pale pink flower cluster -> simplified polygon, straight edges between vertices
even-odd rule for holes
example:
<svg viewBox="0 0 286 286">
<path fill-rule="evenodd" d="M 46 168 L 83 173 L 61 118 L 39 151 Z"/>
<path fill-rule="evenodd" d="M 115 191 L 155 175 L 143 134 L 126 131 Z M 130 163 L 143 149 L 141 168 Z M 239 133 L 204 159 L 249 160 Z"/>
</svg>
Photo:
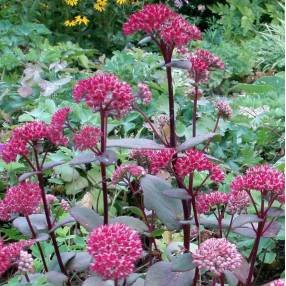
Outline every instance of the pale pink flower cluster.
<svg viewBox="0 0 286 286">
<path fill-rule="evenodd" d="M 246 209 L 250 202 L 250 199 L 248 194 L 244 191 L 234 192 L 235 191 L 231 192 L 229 196 L 228 209 L 231 214 L 237 213 L 240 214 L 242 210 Z"/>
<path fill-rule="evenodd" d="M 141 100 L 144 105 L 146 105 L 150 103 L 152 99 L 152 94 L 149 88 L 146 84 L 140 83 L 138 83 L 137 88 L 138 88 L 137 93 L 137 97 Z"/>
<path fill-rule="evenodd" d="M 85 97 L 86 104 L 94 111 L 104 111 L 106 114 L 115 116 L 116 118 L 120 118 L 129 112 L 132 108 L 132 104 L 135 98 L 132 93 L 131 86 L 125 82 L 121 82 L 115 75 L 102 73 L 90 78 L 78 81 L 73 90 L 73 95 L 74 101 L 78 103 Z"/>
<path fill-rule="evenodd" d="M 79 131 L 79 132 L 75 134 L 73 138 L 75 146 L 75 147 L 81 151 L 83 151 L 89 149 L 95 148 L 98 142 L 100 141 L 101 133 L 100 129 L 92 126 L 87 126 L 83 128 Z"/>
<path fill-rule="evenodd" d="M 61 208 L 66 212 L 68 212 L 70 209 L 70 205 L 67 200 L 62 199 L 60 203 Z"/>
<path fill-rule="evenodd" d="M 135 164 L 124 164 L 120 166 L 113 172 L 112 178 L 112 182 L 114 185 L 118 184 L 123 183 L 128 185 L 129 182 L 132 177 L 138 179 L 142 176 L 144 176 L 146 173 L 143 167 L 139 166 Z"/>
<path fill-rule="evenodd" d="M 6 221 L 10 219 L 12 214 L 18 213 L 22 215 L 26 216 L 30 215 L 34 213 L 38 207 L 41 201 L 41 190 L 38 184 L 32 183 L 27 183 L 23 182 L 18 185 L 10 188 L 6 193 L 4 199 L 0 201 L 0 220 Z"/>
<path fill-rule="evenodd" d="M 142 245 L 140 238 L 136 231 L 123 224 L 115 223 L 117 224 L 103 225 L 93 230 L 90 235 L 87 241 L 87 249 L 93 258 L 93 261 L 90 269 L 105 279 L 126 279 L 134 270 L 134 264 L 139 259 L 143 252 Z"/>
<path fill-rule="evenodd" d="M 53 114 L 49 128 L 49 137 L 51 142 L 56 145 L 67 145 L 68 141 L 68 139 L 63 135 L 64 123 L 66 122 L 68 115 L 71 111 L 71 109 L 67 107 L 59 109 L 59 110 Z"/>
<path fill-rule="evenodd" d="M 21 250 L 20 253 L 18 264 L 18 270 L 24 273 L 33 271 L 33 258 L 31 254 L 26 251 Z"/>
<path fill-rule="evenodd" d="M 210 174 L 210 179 L 215 182 L 218 183 L 223 181 L 224 179 L 224 173 L 220 168 L 218 165 L 216 165 L 209 160 L 204 153 L 195 149 L 191 149 L 187 151 L 186 151 L 184 155 L 185 156 L 179 157 L 176 161 L 175 166 L 175 170 L 176 174 L 183 177 L 195 171 L 208 171 Z"/>
<path fill-rule="evenodd" d="M 199 213 L 206 213 L 210 211 L 211 209 L 221 205 L 226 206 L 229 200 L 229 195 L 230 194 L 217 191 L 215 191 L 208 194 L 203 194 L 198 196 L 196 201 L 197 205 L 197 209 Z"/>
<path fill-rule="evenodd" d="M 170 51 L 175 47 L 179 47 L 187 45 L 191 40 L 199 40 L 201 36 L 200 30 L 195 26 L 192 25 L 181 16 L 173 11 L 163 4 L 146 4 L 142 10 L 131 15 L 128 20 L 123 26 L 123 31 L 126 35 L 130 35 L 137 32 L 144 32 L 149 35 L 151 35 L 155 38 L 157 42 L 165 43 L 165 44 Z"/>
<path fill-rule="evenodd" d="M 233 271 L 239 268 L 242 262 L 242 256 L 238 251 L 235 245 L 231 243 L 224 238 L 210 238 L 200 244 L 199 248 L 192 254 L 193 259 L 193 263 L 200 269 L 204 269 L 212 272 L 217 275 L 224 273 L 224 271 Z"/>
<path fill-rule="evenodd" d="M 228 119 L 232 117 L 232 109 L 229 104 L 225 101 L 221 100 L 219 100 L 215 102 L 214 105 L 218 110 L 219 114 L 223 116 L 223 117 Z"/>
<path fill-rule="evenodd" d="M 156 150 L 146 149 L 138 150 L 134 150 L 130 153 L 130 157 L 136 160 L 137 160 L 138 164 L 142 165 L 148 169 L 148 173 L 156 175 L 160 170 L 165 169 L 166 169 L 170 166 L 170 162 L 172 158 L 175 153 L 175 150 L 171 148 L 166 149 Z"/>
<path fill-rule="evenodd" d="M 58 201 L 58 200 L 56 196 L 52 194 L 46 194 L 46 199 L 48 204 L 52 204 Z"/>
<path fill-rule="evenodd" d="M 280 279 L 278 279 L 270 283 L 270 286 L 284 286 L 285 284 L 284 280 Z"/>
<path fill-rule="evenodd" d="M 285 188 L 285 177 L 284 173 L 277 170 L 267 165 L 258 165 L 248 169 L 245 175 L 241 176 L 237 176 L 233 181 L 231 185 L 231 190 L 235 192 L 244 191 L 256 190 L 257 191 L 268 191 L 276 194 L 280 202 L 284 204 L 285 198 L 284 190 Z"/>
<path fill-rule="evenodd" d="M 34 244 L 36 242 L 33 240 L 29 240 L 21 241 L 4 245 L 4 244 L 1 238 L 0 241 L 0 275 L 4 273 L 4 272 L 8 270 L 12 263 L 14 263 L 18 258 L 22 249 L 30 246 Z"/>
</svg>

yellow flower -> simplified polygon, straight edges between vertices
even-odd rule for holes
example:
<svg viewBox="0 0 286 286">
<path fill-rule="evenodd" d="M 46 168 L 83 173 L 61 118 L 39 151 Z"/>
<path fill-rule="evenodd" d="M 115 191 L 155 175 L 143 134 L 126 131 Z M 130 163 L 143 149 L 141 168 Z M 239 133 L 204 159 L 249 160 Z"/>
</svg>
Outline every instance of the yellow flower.
<svg viewBox="0 0 286 286">
<path fill-rule="evenodd" d="M 94 4 L 94 9 L 100 12 L 103 12 L 106 8 L 107 4 L 107 0 L 97 0 Z"/>
<path fill-rule="evenodd" d="M 81 16 L 79 15 L 75 17 L 74 21 L 79 25 L 84 24 L 84 25 L 88 25 L 89 21 L 89 19 L 85 16 Z"/>
<path fill-rule="evenodd" d="M 76 6 L 78 4 L 78 0 L 64 0 L 67 5 L 72 6 Z"/>
<path fill-rule="evenodd" d="M 128 3 L 130 1 L 126 0 L 116 0 L 116 3 L 120 5 L 123 5 Z"/>
<path fill-rule="evenodd" d="M 64 23 L 65 26 L 68 27 L 73 27 L 77 25 L 76 21 L 72 20 L 66 20 Z"/>
</svg>

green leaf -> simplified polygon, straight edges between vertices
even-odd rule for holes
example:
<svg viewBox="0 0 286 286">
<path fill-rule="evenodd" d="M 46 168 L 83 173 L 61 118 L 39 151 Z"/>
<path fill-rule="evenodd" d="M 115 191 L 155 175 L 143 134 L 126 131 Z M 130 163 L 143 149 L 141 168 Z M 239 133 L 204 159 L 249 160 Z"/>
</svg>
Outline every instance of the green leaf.
<svg viewBox="0 0 286 286">
<path fill-rule="evenodd" d="M 80 192 L 85 188 L 88 187 L 89 184 L 87 179 L 83 177 L 80 177 L 76 180 L 66 184 L 65 186 L 66 190 L 66 194 L 70 195 L 72 194 L 74 195 Z"/>
</svg>

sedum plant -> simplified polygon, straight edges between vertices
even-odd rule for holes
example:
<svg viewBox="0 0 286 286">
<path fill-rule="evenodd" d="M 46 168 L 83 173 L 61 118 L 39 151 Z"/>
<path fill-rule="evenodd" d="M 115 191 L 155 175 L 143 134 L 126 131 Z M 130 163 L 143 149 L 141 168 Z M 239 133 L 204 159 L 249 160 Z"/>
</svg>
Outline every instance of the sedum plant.
<svg viewBox="0 0 286 286">
<path fill-rule="evenodd" d="M 28 282 L 32 280 L 32 257 L 22 249 L 36 243 L 42 260 L 42 271 L 49 280 L 72 286 L 77 273 L 84 273 L 81 279 L 82 285 L 112 285 L 119 286 L 144 285 L 148 286 L 183 285 L 201 285 L 202 281 L 213 284 L 253 285 L 259 245 L 263 237 L 275 237 L 281 228 L 277 218 L 283 213 L 284 195 L 284 174 L 269 165 L 254 166 L 243 175 L 235 176 L 230 185 L 230 192 L 223 192 L 221 186 L 228 172 L 207 152 L 222 118 L 226 120 L 232 117 L 232 109 L 224 99 L 214 102 L 216 117 L 211 134 L 199 134 L 197 129 L 198 101 L 202 94 L 201 86 L 208 81 L 210 73 L 216 69 L 224 69 L 224 65 L 220 58 L 205 50 L 188 50 L 188 43 L 202 39 L 198 28 L 189 24 L 186 20 L 163 4 L 148 4 L 142 10 L 131 15 L 122 28 L 126 35 L 141 32 L 156 44 L 163 58 L 168 88 L 168 115 L 164 119 L 169 125 L 169 133 L 164 136 L 142 109 L 142 105 L 148 105 L 152 99 L 152 93 L 145 83 L 139 82 L 136 89 L 112 74 L 100 72 L 89 78 L 78 81 L 73 88 L 73 100 L 78 104 L 84 103 L 99 119 L 99 126 L 89 124 L 83 126 L 70 120 L 71 108 L 67 107 L 60 109 L 53 115 L 49 124 L 38 121 L 30 122 L 14 129 L 8 142 L 1 147 L 2 159 L 8 163 L 21 159 L 31 170 L 19 177 L 19 184 L 8 189 L 0 205 L 0 220 L 10 221 L 31 239 L 26 241 L 7 245 L 0 241 L 0 253 L 5 259 L 0 260 L 0 271 L 2 275 L 15 263 Z M 83 166 L 86 171 L 91 164 L 99 166 L 101 189 L 103 196 L 103 217 L 90 208 L 77 205 L 71 206 L 63 199 L 57 207 L 70 216 L 63 220 L 52 209 L 57 203 L 55 197 L 48 193 L 48 179 L 53 168 L 65 164 L 75 168 Z M 174 68 L 181 68 L 187 73 L 192 87 L 189 92 L 193 104 L 192 113 L 192 137 L 184 142 L 176 135 L 176 119 L 172 72 Z M 108 126 L 111 119 L 121 119 L 132 110 L 138 112 L 143 118 L 154 136 L 154 140 L 142 138 L 109 138 Z M 133 208 L 141 219 L 129 216 L 111 217 L 109 197 L 114 188 L 124 188 L 132 198 Z M 88 233 L 85 252 L 61 251 L 60 241 L 57 236 L 57 230 L 71 223 L 81 237 Z M 175 249 L 168 248 L 164 254 L 157 240 L 158 226 L 169 233 L 183 232 L 183 244 Z M 49 156 L 61 146 L 80 151 L 71 161 L 51 161 Z M 240 252 L 232 238 L 237 234 L 253 239 L 252 252 L 246 257 Z M 53 258 L 44 255 L 43 244 L 44 240 L 51 240 L 59 270 L 55 271 Z M 117 161 L 117 148 L 130 149 L 127 162 Z M 281 285 L 282 281 L 277 280 L 270 285 Z M 12 248 L 11 255 L 4 254 Z M 179 58 L 173 58 L 176 50 Z"/>
</svg>

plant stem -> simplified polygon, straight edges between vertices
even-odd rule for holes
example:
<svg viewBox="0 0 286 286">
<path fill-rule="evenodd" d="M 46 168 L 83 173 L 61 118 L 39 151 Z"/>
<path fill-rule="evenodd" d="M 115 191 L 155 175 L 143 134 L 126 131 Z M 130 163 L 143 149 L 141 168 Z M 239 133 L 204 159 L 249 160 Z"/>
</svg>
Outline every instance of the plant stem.
<svg viewBox="0 0 286 286">
<path fill-rule="evenodd" d="M 169 105 L 169 110 L 170 130 L 170 146 L 171 148 L 175 148 L 176 146 L 176 141 L 175 124 L 175 120 L 174 101 L 174 96 L 172 78 L 172 71 L 171 66 L 166 66 L 167 81 L 168 85 Z M 165 64 L 168 64 L 171 60 L 171 58 L 167 58 L 166 56 L 165 60 Z"/>
<path fill-rule="evenodd" d="M 198 94 L 199 96 L 198 91 L 198 85 L 196 82 L 195 87 L 195 92 L 193 108 L 192 121 L 192 136 L 195 137 L 196 137 L 196 122 L 197 110 Z"/>
<path fill-rule="evenodd" d="M 219 112 L 216 120 L 215 125 L 212 131 L 214 133 L 215 133 L 218 127 L 219 121 L 221 116 Z M 205 151 L 209 148 L 208 147 L 212 140 L 212 138 L 209 138 L 207 142 L 203 149 L 203 151 Z"/>
<path fill-rule="evenodd" d="M 41 258 L 45 271 L 46 272 L 48 272 L 48 269 L 45 258 L 41 245 L 39 242 L 36 242 L 36 244 L 38 248 Z M 32 235 L 32 239 L 35 239 L 36 238 L 36 234 L 31 222 L 31 221 L 29 217 L 29 216 L 24 217 L 26 218 L 28 225 L 30 229 Z"/>
<path fill-rule="evenodd" d="M 197 266 L 195 270 L 195 275 L 193 281 L 192 286 L 196 286 L 197 284 L 197 282 L 199 278 L 199 269 Z"/>
<path fill-rule="evenodd" d="M 102 187 L 103 194 L 104 214 L 104 224 L 108 224 L 108 195 L 107 184 L 106 169 L 106 165 L 102 162 L 101 161 L 100 167 L 101 167 Z M 106 152 L 106 148 L 107 128 L 107 117 L 104 110 L 101 110 L 100 113 L 101 133 L 101 154 L 103 154 Z"/>
<path fill-rule="evenodd" d="M 114 282 L 114 286 L 118 286 L 118 279 L 115 279 Z"/>
<path fill-rule="evenodd" d="M 219 278 L 221 286 L 224 286 L 224 277 L 222 273 Z"/>
<path fill-rule="evenodd" d="M 48 203 L 46 197 L 44 186 L 45 186 L 41 168 L 39 162 L 36 146 L 33 147 L 34 151 L 36 164 L 36 170 L 38 171 L 37 176 L 39 184 L 41 191 L 41 195 L 43 203 L 47 224 L 49 232 L 53 245 L 56 257 L 57 257 L 58 263 L 62 273 L 68 276 L 63 263 L 60 253 L 55 234 L 53 231 L 49 231 L 51 230 L 53 226 L 52 225 Z M 68 286 L 71 286 L 70 280 L 68 280 L 67 283 Z"/>
<path fill-rule="evenodd" d="M 215 286 L 216 284 L 216 276 L 214 274 L 212 281 L 212 286 Z"/>
<path fill-rule="evenodd" d="M 24 275 L 27 282 L 30 283 L 30 281 L 29 277 L 27 273 L 24 274 Z"/>
</svg>

